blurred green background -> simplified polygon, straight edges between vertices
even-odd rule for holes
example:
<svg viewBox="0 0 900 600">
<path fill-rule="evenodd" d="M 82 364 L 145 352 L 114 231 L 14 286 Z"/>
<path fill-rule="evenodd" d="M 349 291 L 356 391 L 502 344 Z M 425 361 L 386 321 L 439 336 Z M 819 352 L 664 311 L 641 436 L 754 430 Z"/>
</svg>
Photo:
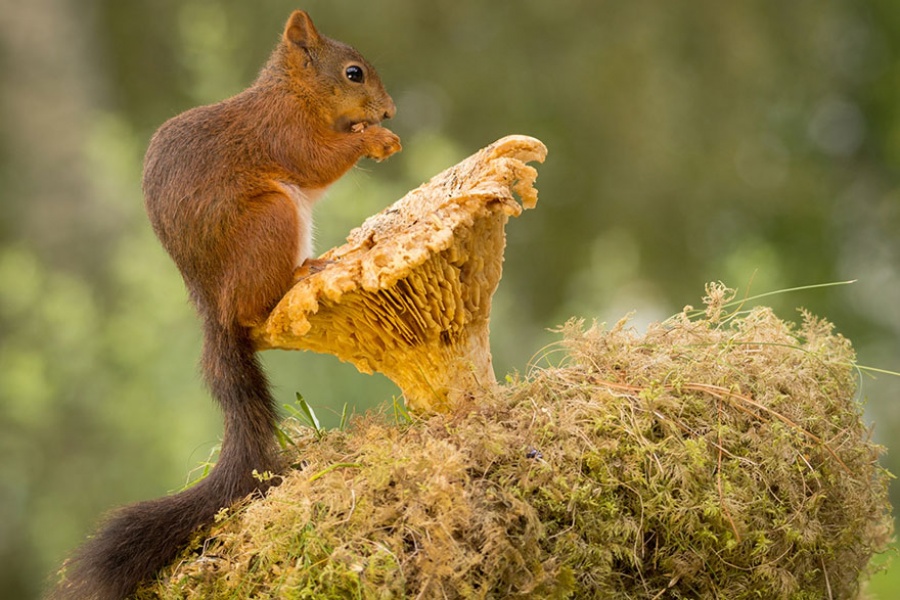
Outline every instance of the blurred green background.
<svg viewBox="0 0 900 600">
<path fill-rule="evenodd" d="M 365 160 L 317 208 L 318 249 L 340 243 L 350 228 L 445 167 L 507 133 L 530 133 L 546 142 L 551 154 L 539 173 L 539 208 L 510 223 L 504 277 L 495 300 L 492 335 L 497 375 L 526 368 L 531 357 L 555 337 L 548 329 L 575 315 L 611 322 L 634 310 L 636 327 L 699 303 L 705 281 L 720 280 L 749 293 L 856 278 L 856 284 L 766 298 L 784 318 L 795 319 L 798 305 L 830 319 L 855 343 L 861 363 L 900 372 L 900 9 L 895 0 L 805 0 L 765 2 L 586 0 L 309 2 L 216 0 L 0 0 L 0 469 L 0 598 L 34 598 L 46 577 L 110 507 L 175 491 L 218 442 L 221 422 L 196 373 L 200 334 L 177 272 L 154 239 L 142 209 L 140 165 L 149 137 L 164 120 L 194 105 L 215 102 L 248 86 L 273 46 L 291 9 L 306 8 L 324 33 L 357 46 L 375 65 L 399 108 L 391 127 L 404 139 L 404 152 L 380 166 Z M 283 403 L 300 391 L 329 425 L 335 423 L 344 403 L 359 412 L 390 400 L 397 391 L 387 379 L 366 376 L 328 356 L 275 352 L 264 354 Z M 877 439 L 894 451 L 883 460 L 900 474 L 900 378 L 863 378 L 861 392 Z M 871 582 L 874 597 L 893 598 L 900 588 L 900 567 L 896 566 Z"/>
</svg>

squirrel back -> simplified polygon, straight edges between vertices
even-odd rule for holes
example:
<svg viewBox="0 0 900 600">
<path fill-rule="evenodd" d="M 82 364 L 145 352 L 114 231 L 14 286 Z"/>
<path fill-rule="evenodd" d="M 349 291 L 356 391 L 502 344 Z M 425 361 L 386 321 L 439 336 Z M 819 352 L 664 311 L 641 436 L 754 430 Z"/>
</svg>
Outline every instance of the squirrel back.
<svg viewBox="0 0 900 600">
<path fill-rule="evenodd" d="M 178 267 L 203 325 L 204 340 L 201 369 L 209 390 L 222 409 L 225 426 L 219 461 L 206 478 L 181 493 L 124 507 L 110 514 L 97 533 L 67 561 L 62 580 L 48 596 L 54 600 L 122 600 L 174 558 L 199 528 L 210 524 L 218 511 L 251 494 L 263 493 L 270 484 L 252 473 L 278 472 L 282 466 L 273 439 L 277 416 L 276 406 L 250 337 L 250 327 L 262 321 L 310 262 L 311 206 L 319 196 L 363 156 L 381 160 L 400 150 L 399 138 L 378 124 L 396 111 L 373 67 L 353 48 L 319 34 L 306 13 L 296 10 L 288 20 L 281 39 L 256 81 L 248 89 L 222 102 L 189 110 L 164 123 L 152 138 L 145 159 L 143 183 L 145 204 L 153 229 Z"/>
</svg>

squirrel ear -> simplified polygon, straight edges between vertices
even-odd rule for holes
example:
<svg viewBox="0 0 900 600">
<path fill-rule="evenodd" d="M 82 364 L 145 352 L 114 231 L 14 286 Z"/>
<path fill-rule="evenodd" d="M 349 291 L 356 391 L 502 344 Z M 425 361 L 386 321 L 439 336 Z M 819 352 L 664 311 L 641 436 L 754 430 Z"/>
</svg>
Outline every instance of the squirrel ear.
<svg viewBox="0 0 900 600">
<path fill-rule="evenodd" d="M 316 44 L 319 39 L 319 35 L 307 13 L 301 10 L 295 10 L 291 15 L 287 22 L 284 32 L 284 39 L 301 47 L 307 48 Z"/>
</svg>

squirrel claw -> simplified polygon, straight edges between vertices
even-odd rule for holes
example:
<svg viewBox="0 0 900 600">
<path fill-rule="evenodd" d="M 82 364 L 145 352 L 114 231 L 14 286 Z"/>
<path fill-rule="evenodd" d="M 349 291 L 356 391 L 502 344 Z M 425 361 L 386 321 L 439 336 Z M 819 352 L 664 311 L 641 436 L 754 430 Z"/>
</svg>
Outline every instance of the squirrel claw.
<svg viewBox="0 0 900 600">
<path fill-rule="evenodd" d="M 307 258 L 301 266 L 295 268 L 293 275 L 295 283 L 301 280 L 309 277 L 323 270 L 337 261 L 325 259 L 317 259 Z"/>
</svg>

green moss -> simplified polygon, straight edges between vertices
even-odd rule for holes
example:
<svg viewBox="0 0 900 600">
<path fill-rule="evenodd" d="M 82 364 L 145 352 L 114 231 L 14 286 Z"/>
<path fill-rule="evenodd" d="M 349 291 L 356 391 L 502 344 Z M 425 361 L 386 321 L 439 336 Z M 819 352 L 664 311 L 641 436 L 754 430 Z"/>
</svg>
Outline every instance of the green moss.
<svg viewBox="0 0 900 600">
<path fill-rule="evenodd" d="M 209 539 L 186 552 L 156 586 L 141 591 L 139 598 L 760 598 L 856 598 L 871 555 L 884 550 L 893 531 L 886 489 L 889 476 L 876 462 L 883 449 L 873 444 L 860 416 L 852 347 L 825 322 L 807 315 L 799 328 L 785 323 L 763 307 L 732 316 L 713 306 L 700 321 L 683 314 L 638 335 L 622 323 L 609 330 L 570 322 L 562 330 L 563 364 L 534 368 L 527 376 L 512 379 L 495 395 L 483 397 L 454 414 L 436 416 L 399 427 L 369 416 L 355 420 L 346 432 L 329 432 L 320 440 L 296 427 L 305 468 L 291 473 L 264 499 L 246 504 L 212 529 Z"/>
</svg>

